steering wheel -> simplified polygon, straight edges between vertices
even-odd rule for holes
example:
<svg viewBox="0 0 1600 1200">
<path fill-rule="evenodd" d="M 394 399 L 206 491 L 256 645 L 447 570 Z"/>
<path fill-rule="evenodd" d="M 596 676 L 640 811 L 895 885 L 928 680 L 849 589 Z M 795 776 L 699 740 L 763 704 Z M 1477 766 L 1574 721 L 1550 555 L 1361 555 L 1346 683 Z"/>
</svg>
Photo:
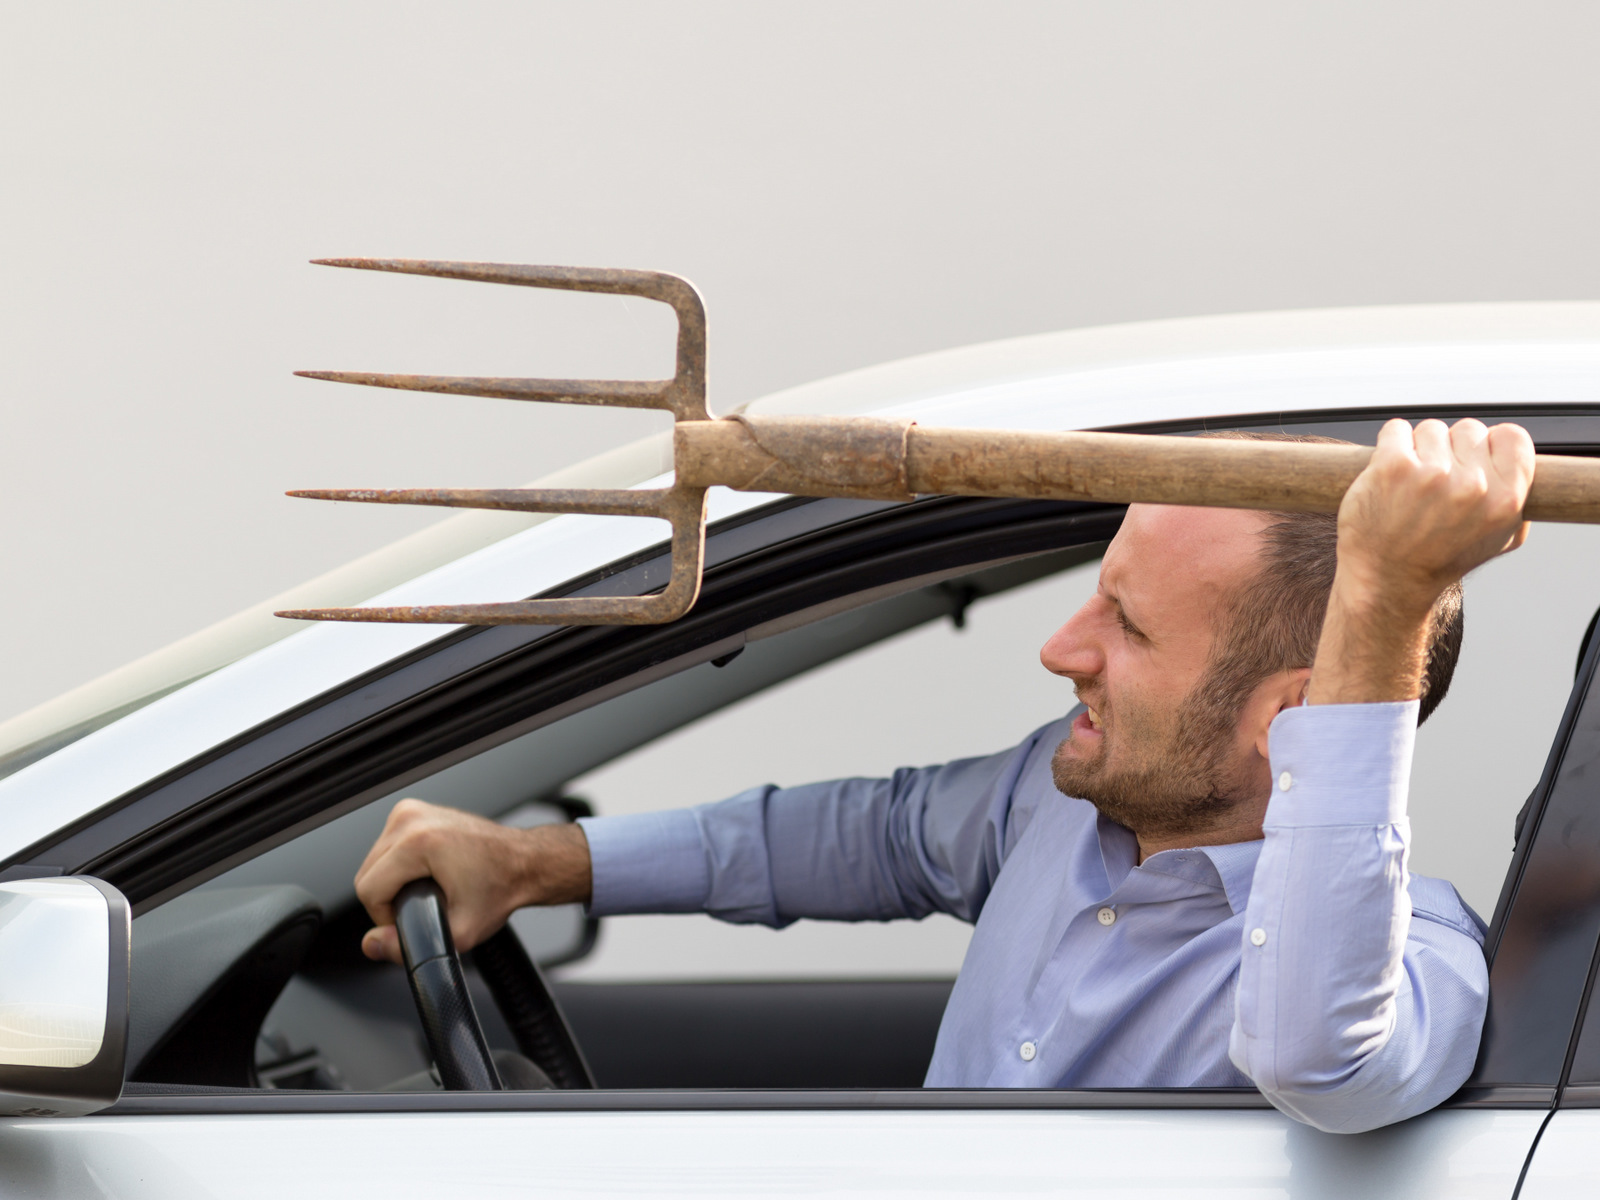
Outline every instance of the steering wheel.
<svg viewBox="0 0 1600 1200">
<path fill-rule="evenodd" d="M 394 910 L 408 980 L 430 1052 L 445 1090 L 504 1090 L 502 1079 L 474 1008 L 449 928 L 446 900 L 440 887 L 430 878 L 409 882 L 396 896 Z M 594 1088 L 593 1077 L 543 976 L 509 927 L 505 927 L 474 950 L 473 959 L 521 1050 L 558 1088 Z"/>
</svg>

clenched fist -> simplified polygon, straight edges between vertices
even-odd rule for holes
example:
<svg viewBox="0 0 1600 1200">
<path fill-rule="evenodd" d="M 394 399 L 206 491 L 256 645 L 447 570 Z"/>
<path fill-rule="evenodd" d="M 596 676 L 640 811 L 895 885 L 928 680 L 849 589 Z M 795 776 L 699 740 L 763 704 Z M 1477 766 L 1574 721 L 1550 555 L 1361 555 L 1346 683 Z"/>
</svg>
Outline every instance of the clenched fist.
<svg viewBox="0 0 1600 1200">
<path fill-rule="evenodd" d="M 1397 418 L 1383 426 L 1373 458 L 1344 496 L 1338 515 L 1338 567 L 1308 692 L 1311 703 L 1352 703 L 1412 699 L 1420 694 L 1433 606 L 1445 589 L 1481 563 L 1520 546 L 1528 535 L 1522 512 L 1534 472 L 1534 446 L 1526 431 L 1513 423 L 1490 427 L 1468 418 L 1448 428 L 1438 420 L 1424 420 L 1414 429 Z"/>
<path fill-rule="evenodd" d="M 518 907 L 588 901 L 592 883 L 588 842 L 579 825 L 548 825 L 525 829 L 510 828 L 469 813 L 408 798 L 398 803 L 355 876 L 356 893 L 376 926 L 363 938 L 362 949 L 369 959 L 402 961 L 391 902 L 401 887 L 414 880 L 431 876 L 446 893 L 452 935 L 459 950 L 467 951 L 497 931 Z"/>
</svg>

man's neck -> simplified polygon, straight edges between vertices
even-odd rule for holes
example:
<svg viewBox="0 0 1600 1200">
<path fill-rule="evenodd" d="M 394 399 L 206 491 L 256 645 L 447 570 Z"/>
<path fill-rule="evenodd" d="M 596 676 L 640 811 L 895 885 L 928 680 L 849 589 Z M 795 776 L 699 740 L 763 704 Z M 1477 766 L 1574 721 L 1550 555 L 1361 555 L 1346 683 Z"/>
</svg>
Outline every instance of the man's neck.
<svg viewBox="0 0 1600 1200">
<path fill-rule="evenodd" d="M 1146 832 L 1134 831 L 1138 847 L 1137 864 L 1141 865 L 1154 854 L 1173 849 L 1190 849 L 1258 840 L 1262 838 L 1265 804 L 1258 805 L 1242 805 L 1222 819 L 1202 829 L 1183 832 Z"/>
</svg>

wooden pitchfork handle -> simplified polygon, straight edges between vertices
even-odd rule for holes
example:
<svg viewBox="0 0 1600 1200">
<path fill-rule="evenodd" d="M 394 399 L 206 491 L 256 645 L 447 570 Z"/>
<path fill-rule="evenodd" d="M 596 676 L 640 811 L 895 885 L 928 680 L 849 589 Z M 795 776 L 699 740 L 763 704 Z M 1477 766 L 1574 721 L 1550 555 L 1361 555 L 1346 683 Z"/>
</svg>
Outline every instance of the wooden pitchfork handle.
<svg viewBox="0 0 1600 1200">
<path fill-rule="evenodd" d="M 676 424 L 674 459 L 679 483 L 692 488 L 719 484 L 746 491 L 901 500 L 928 494 L 1133 503 L 1142 502 L 1284 511 L 1333 512 L 1374 451 L 1363 446 L 1092 432 L 1035 432 L 939 428 L 871 418 L 752 416 Z M 1529 520 L 1600 524 L 1600 460 L 1541 455 L 1524 513 Z"/>
</svg>

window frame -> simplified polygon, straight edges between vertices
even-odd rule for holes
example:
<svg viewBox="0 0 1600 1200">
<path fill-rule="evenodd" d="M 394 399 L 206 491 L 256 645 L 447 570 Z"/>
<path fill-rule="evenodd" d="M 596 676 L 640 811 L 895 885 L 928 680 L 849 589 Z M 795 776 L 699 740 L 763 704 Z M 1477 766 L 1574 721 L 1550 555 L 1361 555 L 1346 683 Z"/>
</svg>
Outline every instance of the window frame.
<svg viewBox="0 0 1600 1200">
<path fill-rule="evenodd" d="M 1553 1108 L 1600 1108 L 1600 1005 L 1594 996 L 1600 968 L 1600 857 L 1568 856 L 1573 844 L 1600 846 L 1600 806 L 1593 801 L 1592 768 L 1600 756 L 1600 638 L 1589 638 L 1547 766 L 1532 797 L 1486 947 L 1491 959 L 1491 1015 L 1474 1080 L 1506 1073 L 1507 1064 L 1523 1062 L 1525 1075 L 1541 1069 L 1551 1080 L 1547 1089 Z M 1542 1046 L 1490 1038 L 1496 1021 L 1507 1022 L 1508 981 L 1505 961 L 1496 953 L 1510 936 L 1525 956 L 1538 955 L 1538 966 L 1561 972 L 1563 987 L 1551 990 L 1548 977 L 1515 1001 L 1508 1020 L 1521 1028 L 1552 1030 Z M 1574 885 L 1573 877 L 1561 875 L 1562 858 L 1586 873 L 1578 887 L 1579 903 L 1560 905 Z M 1498 990 L 1494 963 L 1502 964 Z M 1567 1037 L 1558 1036 L 1565 1018 Z"/>
</svg>

